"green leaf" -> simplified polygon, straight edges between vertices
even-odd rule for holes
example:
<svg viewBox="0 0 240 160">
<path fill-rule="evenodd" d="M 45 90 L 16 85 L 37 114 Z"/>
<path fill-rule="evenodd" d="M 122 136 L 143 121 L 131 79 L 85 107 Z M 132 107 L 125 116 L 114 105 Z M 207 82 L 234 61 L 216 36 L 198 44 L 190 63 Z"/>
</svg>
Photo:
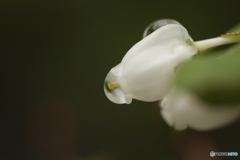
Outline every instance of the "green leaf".
<svg viewBox="0 0 240 160">
<path fill-rule="evenodd" d="M 228 38 L 235 38 L 239 39 L 240 37 L 240 23 L 238 24 L 230 29 L 230 30 L 227 31 L 226 34 L 221 35 L 221 37 Z"/>
<path fill-rule="evenodd" d="M 176 74 L 176 79 L 175 84 L 178 89 L 186 89 L 191 91 L 203 100 L 209 103 L 221 105 L 226 104 L 233 104 L 240 103 L 240 45 L 236 45 L 232 47 L 224 50 L 219 51 L 217 52 L 225 53 L 220 56 L 216 54 L 209 54 L 212 56 L 200 56 L 193 59 L 180 66 Z"/>
<path fill-rule="evenodd" d="M 240 32 L 240 23 L 236 25 L 226 32 L 229 33 L 236 32 Z"/>
<path fill-rule="evenodd" d="M 240 33 L 238 32 L 231 32 L 233 33 L 229 33 L 222 35 L 221 36 L 221 37 L 226 38 L 233 38 L 231 39 L 235 38 L 239 39 L 240 37 Z"/>
<path fill-rule="evenodd" d="M 221 35 L 221 37 L 228 38 L 239 38 L 240 36 L 240 23 L 236 25 L 229 30 L 228 30 L 226 34 Z"/>
</svg>

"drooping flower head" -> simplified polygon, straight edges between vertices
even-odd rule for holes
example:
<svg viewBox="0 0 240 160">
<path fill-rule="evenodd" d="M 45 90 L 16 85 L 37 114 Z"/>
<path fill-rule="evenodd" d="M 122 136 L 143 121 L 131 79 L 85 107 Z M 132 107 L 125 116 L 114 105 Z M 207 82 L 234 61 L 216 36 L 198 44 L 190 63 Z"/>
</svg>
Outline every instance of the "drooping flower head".
<svg viewBox="0 0 240 160">
<path fill-rule="evenodd" d="M 174 20 L 165 19 L 152 23 L 144 32 L 144 38 L 131 48 L 122 59 L 121 63 L 111 69 L 105 80 L 104 91 L 109 100 L 117 104 L 125 103 L 129 104 L 134 99 L 148 102 L 161 100 L 166 94 L 171 86 L 171 82 L 174 76 L 174 73 L 177 66 L 191 57 L 199 51 L 193 44 L 193 42 L 187 31 L 181 24 Z"/>
<path fill-rule="evenodd" d="M 194 55 L 213 47 L 225 44 L 240 42 L 240 33 L 236 32 L 223 35 L 215 38 L 194 42 L 186 30 L 181 24 L 174 20 L 168 19 L 163 19 L 155 22 L 149 25 L 144 32 L 143 39 L 136 44 L 126 53 L 121 62 L 110 70 L 106 77 L 104 84 L 104 91 L 108 99 L 113 102 L 119 104 L 125 103 L 130 104 L 133 98 L 135 99 L 148 102 L 162 100 L 159 104 L 161 108 L 161 114 L 164 120 L 171 126 L 178 130 L 181 130 L 190 127 L 199 130 L 211 130 L 229 124 L 238 118 L 240 114 L 239 104 L 222 107 L 216 106 L 203 101 L 193 93 L 187 91 L 173 90 L 174 86 L 172 80 L 174 79 L 176 68 L 185 61 L 189 59 Z"/>
</svg>

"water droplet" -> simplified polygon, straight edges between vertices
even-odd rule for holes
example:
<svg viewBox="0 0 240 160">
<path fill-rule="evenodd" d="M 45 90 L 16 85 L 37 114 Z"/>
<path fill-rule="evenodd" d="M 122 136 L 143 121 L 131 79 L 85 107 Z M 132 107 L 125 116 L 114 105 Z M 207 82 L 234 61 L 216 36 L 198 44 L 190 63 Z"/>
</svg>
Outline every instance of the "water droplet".
<svg viewBox="0 0 240 160">
<path fill-rule="evenodd" d="M 116 68 L 112 68 L 106 77 L 104 84 L 104 91 L 107 98 L 114 103 L 118 104 L 122 104 L 125 103 L 130 104 L 132 100 L 132 98 L 126 95 L 124 91 L 122 90 L 121 86 L 118 82 L 118 75 L 117 70 L 118 66 L 114 67 Z"/>
<path fill-rule="evenodd" d="M 155 21 L 152 23 L 144 30 L 143 37 L 144 38 L 149 35 L 156 30 L 166 25 L 171 24 L 181 24 L 177 21 L 172 19 L 163 19 Z"/>
</svg>

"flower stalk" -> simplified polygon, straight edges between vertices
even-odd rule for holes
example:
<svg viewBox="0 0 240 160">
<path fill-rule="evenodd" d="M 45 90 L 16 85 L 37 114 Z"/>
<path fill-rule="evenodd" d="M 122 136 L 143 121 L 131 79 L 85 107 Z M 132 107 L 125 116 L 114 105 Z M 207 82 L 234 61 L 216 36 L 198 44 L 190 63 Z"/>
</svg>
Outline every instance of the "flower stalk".
<svg viewBox="0 0 240 160">
<path fill-rule="evenodd" d="M 195 45 L 199 50 L 201 52 L 205 51 L 213 47 L 214 47 L 227 44 L 240 42 L 240 33 L 229 33 L 224 35 L 223 35 L 219 37 L 209 39 L 198 41 L 194 43 Z"/>
</svg>

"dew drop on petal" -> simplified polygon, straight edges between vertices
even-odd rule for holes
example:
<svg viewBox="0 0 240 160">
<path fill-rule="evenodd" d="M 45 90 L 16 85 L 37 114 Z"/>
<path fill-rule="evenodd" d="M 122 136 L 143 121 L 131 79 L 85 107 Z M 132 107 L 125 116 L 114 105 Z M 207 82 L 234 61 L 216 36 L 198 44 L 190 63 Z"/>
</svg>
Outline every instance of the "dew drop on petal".
<svg viewBox="0 0 240 160">
<path fill-rule="evenodd" d="M 116 73 L 117 68 L 113 68 L 108 74 L 104 82 L 104 91 L 107 98 L 114 103 L 119 104 L 124 104 L 122 103 L 130 104 L 132 100 L 132 98 L 131 97 L 126 95 L 124 91 L 122 90 L 121 86 L 118 82 L 118 77 Z"/>
<path fill-rule="evenodd" d="M 143 37 L 144 38 L 149 35 L 156 30 L 166 25 L 171 24 L 181 24 L 177 21 L 172 19 L 163 19 L 155 21 L 152 23 L 144 30 Z"/>
</svg>

